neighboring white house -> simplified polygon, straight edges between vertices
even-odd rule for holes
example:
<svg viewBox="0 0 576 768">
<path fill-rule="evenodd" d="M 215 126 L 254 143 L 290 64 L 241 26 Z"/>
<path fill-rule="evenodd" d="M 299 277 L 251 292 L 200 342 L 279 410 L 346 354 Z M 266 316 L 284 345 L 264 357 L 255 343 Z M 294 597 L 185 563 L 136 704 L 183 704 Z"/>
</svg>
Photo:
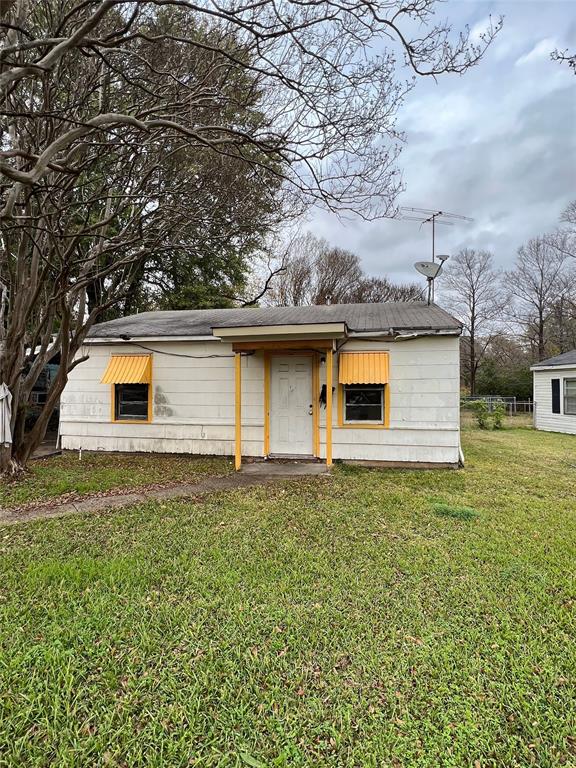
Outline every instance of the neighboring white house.
<svg viewBox="0 0 576 768">
<path fill-rule="evenodd" d="M 94 326 L 82 352 L 90 358 L 73 369 L 61 400 L 60 430 L 62 449 L 169 452 L 199 454 L 234 455 L 237 469 L 243 457 L 317 457 L 330 465 L 334 459 L 378 461 L 394 465 L 457 466 L 460 455 L 459 424 L 459 322 L 435 304 L 390 302 L 379 304 L 147 312 Z"/>
<path fill-rule="evenodd" d="M 533 372 L 534 423 L 535 429 L 576 434 L 576 349 L 538 363 L 530 368 Z"/>
</svg>

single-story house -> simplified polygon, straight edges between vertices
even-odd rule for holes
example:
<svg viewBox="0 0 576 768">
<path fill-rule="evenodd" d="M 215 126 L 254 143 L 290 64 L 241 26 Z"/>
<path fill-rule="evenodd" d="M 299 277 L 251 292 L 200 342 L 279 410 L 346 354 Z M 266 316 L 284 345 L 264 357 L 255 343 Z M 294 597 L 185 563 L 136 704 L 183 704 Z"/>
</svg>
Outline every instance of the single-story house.
<svg viewBox="0 0 576 768">
<path fill-rule="evenodd" d="M 576 434 L 576 349 L 540 362 L 532 366 L 533 376 L 534 422 L 535 429 Z"/>
<path fill-rule="evenodd" d="M 440 307 L 421 302 L 146 312 L 93 326 L 82 352 L 90 358 L 73 369 L 61 400 L 60 432 L 62 449 L 168 452 L 234 456 L 237 469 L 244 457 L 316 457 L 330 465 L 334 459 L 383 462 L 398 466 L 457 466 L 461 457 L 459 433 L 459 322 Z"/>
</svg>

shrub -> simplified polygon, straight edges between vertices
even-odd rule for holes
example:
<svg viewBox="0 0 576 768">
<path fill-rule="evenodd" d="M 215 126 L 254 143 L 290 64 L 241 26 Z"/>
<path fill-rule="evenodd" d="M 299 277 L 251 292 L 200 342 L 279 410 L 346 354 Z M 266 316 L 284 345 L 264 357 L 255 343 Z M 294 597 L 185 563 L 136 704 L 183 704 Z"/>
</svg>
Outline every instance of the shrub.
<svg viewBox="0 0 576 768">
<path fill-rule="evenodd" d="M 499 401 L 493 405 L 492 415 L 493 429 L 503 429 L 503 419 L 506 413 L 506 406 L 503 401 Z"/>
<path fill-rule="evenodd" d="M 506 413 L 506 405 L 502 400 L 493 403 L 491 411 L 485 399 L 471 402 L 470 406 L 475 415 L 479 428 L 488 430 L 493 429 L 503 429 L 503 420 Z"/>
<path fill-rule="evenodd" d="M 483 400 L 472 401 L 471 406 L 476 418 L 478 426 L 482 429 L 490 429 L 490 416 L 487 403 Z"/>
</svg>

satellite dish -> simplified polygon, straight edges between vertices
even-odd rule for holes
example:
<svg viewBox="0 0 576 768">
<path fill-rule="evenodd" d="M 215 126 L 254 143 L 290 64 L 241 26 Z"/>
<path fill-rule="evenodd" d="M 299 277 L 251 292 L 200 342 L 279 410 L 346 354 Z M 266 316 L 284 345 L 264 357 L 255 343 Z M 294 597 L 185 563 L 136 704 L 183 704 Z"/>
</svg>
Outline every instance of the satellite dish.
<svg viewBox="0 0 576 768">
<path fill-rule="evenodd" d="M 437 275 L 441 268 L 441 264 L 432 262 L 421 261 L 415 263 L 414 266 L 416 270 L 425 276 L 430 279 L 434 279 Z"/>
</svg>

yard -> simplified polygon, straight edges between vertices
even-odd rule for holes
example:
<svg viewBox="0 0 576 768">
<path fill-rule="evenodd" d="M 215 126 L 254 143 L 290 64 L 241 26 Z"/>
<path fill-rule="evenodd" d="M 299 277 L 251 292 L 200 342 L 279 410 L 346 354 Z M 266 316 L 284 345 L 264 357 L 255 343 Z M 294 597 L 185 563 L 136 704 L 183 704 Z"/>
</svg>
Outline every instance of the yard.
<svg viewBox="0 0 576 768">
<path fill-rule="evenodd" d="M 222 458 L 207 458 L 184 455 L 120 454 L 83 451 L 81 455 L 76 452 L 68 452 L 31 462 L 25 476 L 16 482 L 0 482 L 0 509 L 28 506 L 34 503 L 48 503 L 69 500 L 97 494 L 108 494 L 146 488 L 164 487 L 180 483 L 198 482 L 205 476 L 223 475 L 233 472 L 232 461 Z"/>
<path fill-rule="evenodd" d="M 488 433 L 464 431 L 465 471 L 376 471 L 339 467 L 331 475 L 259 489 L 228 492 L 197 502 L 156 503 L 106 514 L 43 521 L 1 529 L 0 628 L 0 766 L 142 766 L 368 768 L 545 766 L 576 765 L 576 438 L 519 429 Z"/>
</svg>

